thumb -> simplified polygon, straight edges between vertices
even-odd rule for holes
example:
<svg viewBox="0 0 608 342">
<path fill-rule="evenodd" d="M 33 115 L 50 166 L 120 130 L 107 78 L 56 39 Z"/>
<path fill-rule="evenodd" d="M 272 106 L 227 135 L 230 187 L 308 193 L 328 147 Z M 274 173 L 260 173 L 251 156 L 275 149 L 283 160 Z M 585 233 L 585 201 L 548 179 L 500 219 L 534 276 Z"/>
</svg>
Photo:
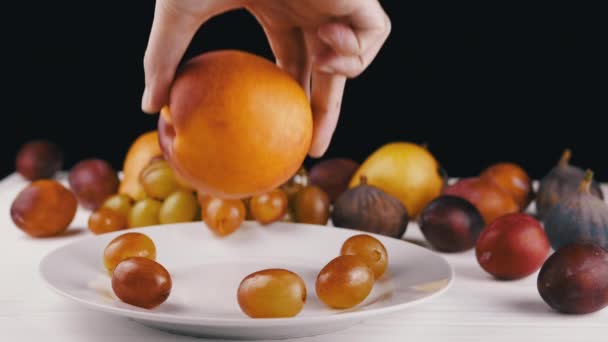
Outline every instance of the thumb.
<svg viewBox="0 0 608 342">
<path fill-rule="evenodd" d="M 200 25 L 201 21 L 179 10 L 169 1 L 158 0 L 156 4 L 152 27 L 144 57 L 145 87 L 142 103 L 142 110 L 149 113 L 158 112 L 162 106 L 166 104 L 168 99 L 168 91 L 178 64 L 182 57 L 194 34 Z"/>
<path fill-rule="evenodd" d="M 155 113 L 168 103 L 169 89 L 174 77 L 177 67 L 194 35 L 200 26 L 207 20 L 220 13 L 237 7 L 237 1 L 211 0 L 200 1 L 185 0 L 157 0 L 152 26 L 144 58 L 145 88 L 141 105 L 143 111 L 149 113 Z"/>
</svg>

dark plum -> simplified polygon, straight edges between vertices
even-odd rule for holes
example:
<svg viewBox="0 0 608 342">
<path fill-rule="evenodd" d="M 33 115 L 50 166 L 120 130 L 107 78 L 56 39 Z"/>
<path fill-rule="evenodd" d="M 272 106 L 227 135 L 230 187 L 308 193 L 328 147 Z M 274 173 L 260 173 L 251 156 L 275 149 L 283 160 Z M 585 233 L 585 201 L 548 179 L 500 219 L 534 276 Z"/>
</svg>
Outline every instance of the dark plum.
<svg viewBox="0 0 608 342">
<path fill-rule="evenodd" d="M 454 196 L 445 195 L 437 198 L 428 204 L 422 212 L 420 218 L 420 228 L 427 241 L 436 249 L 443 252 L 458 252 L 468 250 L 474 247 L 477 239 L 484 226 L 483 218 L 475 206 L 466 200 L 462 198 Z"/>
<path fill-rule="evenodd" d="M 83 208 L 95 210 L 99 208 L 108 197 L 117 193 L 119 182 L 117 173 L 108 162 L 100 159 L 86 159 L 76 164 L 70 171 L 68 179 L 70 187 Z"/>
<path fill-rule="evenodd" d="M 542 299 L 551 307 L 559 312 L 573 314 L 586 314 L 600 310 L 608 305 L 608 252 L 597 245 L 585 242 L 576 242 L 562 247 L 549 257 L 540 270 L 537 281 L 537 288 Z"/>
<path fill-rule="evenodd" d="M 328 194 L 331 202 L 333 203 L 338 197 L 342 193 L 347 190 L 350 180 L 359 167 L 358 163 L 351 159 L 345 158 L 333 158 L 329 159 L 323 160 L 313 165 L 308 172 L 310 183 L 318 186 Z"/>
<path fill-rule="evenodd" d="M 44 140 L 34 140 L 23 145 L 19 150 L 16 157 L 15 164 L 17 172 L 30 181 L 46 178 L 52 178 L 63 166 L 63 153 L 59 146 L 52 142 Z"/>
</svg>

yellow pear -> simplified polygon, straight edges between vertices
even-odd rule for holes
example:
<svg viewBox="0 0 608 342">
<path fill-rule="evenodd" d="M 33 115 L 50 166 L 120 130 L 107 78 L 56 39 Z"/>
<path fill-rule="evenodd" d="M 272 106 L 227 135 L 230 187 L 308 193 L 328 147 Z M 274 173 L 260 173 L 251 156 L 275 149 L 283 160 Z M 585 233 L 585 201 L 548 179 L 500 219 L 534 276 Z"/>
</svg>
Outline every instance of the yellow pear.
<svg viewBox="0 0 608 342">
<path fill-rule="evenodd" d="M 359 184 L 361 175 L 366 176 L 368 184 L 373 185 L 381 189 L 400 200 L 407 209 L 410 218 L 415 218 L 430 201 L 439 196 L 443 186 L 443 180 L 440 170 L 440 165 L 433 155 L 425 148 L 417 144 L 406 142 L 392 142 L 381 147 L 371 154 L 361 165 L 350 181 L 349 186 L 351 188 Z"/>
</svg>

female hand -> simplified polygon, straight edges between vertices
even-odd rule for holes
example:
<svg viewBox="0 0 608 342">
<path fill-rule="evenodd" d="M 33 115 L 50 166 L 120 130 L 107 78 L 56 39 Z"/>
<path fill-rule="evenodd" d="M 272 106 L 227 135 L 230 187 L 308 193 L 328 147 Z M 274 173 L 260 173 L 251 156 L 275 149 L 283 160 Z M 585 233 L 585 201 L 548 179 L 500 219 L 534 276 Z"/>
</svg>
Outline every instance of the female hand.
<svg viewBox="0 0 608 342">
<path fill-rule="evenodd" d="M 325 153 L 337 124 L 346 79 L 356 77 L 368 67 L 388 37 L 391 27 L 390 20 L 377 0 L 177 0 L 157 0 L 152 28 L 144 58 L 145 88 L 141 108 L 148 113 L 156 113 L 168 102 L 169 90 L 179 63 L 192 38 L 201 25 L 212 17 L 233 9 L 245 8 L 256 18 L 263 28 L 276 59 L 276 63 L 302 85 L 310 99 L 314 118 L 313 140 L 309 154 L 313 157 L 320 157 Z"/>
</svg>

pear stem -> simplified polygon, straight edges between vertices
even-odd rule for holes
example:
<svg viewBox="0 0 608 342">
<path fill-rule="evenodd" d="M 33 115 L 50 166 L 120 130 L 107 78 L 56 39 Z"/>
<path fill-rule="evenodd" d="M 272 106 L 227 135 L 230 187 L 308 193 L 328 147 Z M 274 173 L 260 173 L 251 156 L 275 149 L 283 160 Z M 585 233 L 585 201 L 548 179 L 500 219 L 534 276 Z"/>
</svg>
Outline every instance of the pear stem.
<svg viewBox="0 0 608 342">
<path fill-rule="evenodd" d="M 570 149 L 565 149 L 563 152 L 561 157 L 559 161 L 559 166 L 566 166 L 568 165 L 571 158 L 571 154 L 572 154 Z"/>
<path fill-rule="evenodd" d="M 580 184 L 579 188 L 579 192 L 580 191 L 588 193 L 590 192 L 590 186 L 593 180 L 593 176 L 594 174 L 592 170 L 588 169 L 587 169 L 585 173 L 584 177 Z"/>
<path fill-rule="evenodd" d="M 364 175 L 360 175 L 360 184 L 363 185 L 367 185 L 367 177 Z"/>
</svg>

